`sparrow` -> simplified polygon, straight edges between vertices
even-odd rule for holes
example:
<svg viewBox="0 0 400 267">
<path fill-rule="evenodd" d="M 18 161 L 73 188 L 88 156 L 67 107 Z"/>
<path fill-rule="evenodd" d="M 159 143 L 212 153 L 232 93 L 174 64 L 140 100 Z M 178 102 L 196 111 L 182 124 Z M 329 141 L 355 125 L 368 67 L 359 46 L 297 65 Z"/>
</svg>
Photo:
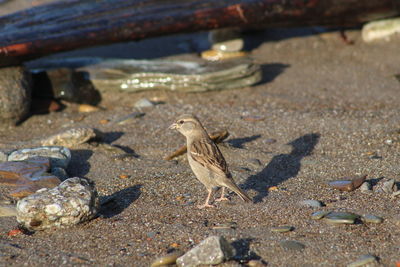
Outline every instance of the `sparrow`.
<svg viewBox="0 0 400 267">
<path fill-rule="evenodd" d="M 209 203 L 213 190 L 222 187 L 222 193 L 220 198 L 215 200 L 218 201 L 228 200 L 225 196 L 225 187 L 233 191 L 244 201 L 251 201 L 251 198 L 241 189 L 236 185 L 229 170 L 226 162 L 221 152 L 218 147 L 210 138 L 208 134 L 199 120 L 196 116 L 190 114 L 186 114 L 179 117 L 169 128 L 171 129 L 175 129 L 186 137 L 187 147 L 187 156 L 190 167 L 197 178 L 207 189 L 208 193 L 205 203 L 197 207 L 201 209 L 215 206 Z"/>
</svg>

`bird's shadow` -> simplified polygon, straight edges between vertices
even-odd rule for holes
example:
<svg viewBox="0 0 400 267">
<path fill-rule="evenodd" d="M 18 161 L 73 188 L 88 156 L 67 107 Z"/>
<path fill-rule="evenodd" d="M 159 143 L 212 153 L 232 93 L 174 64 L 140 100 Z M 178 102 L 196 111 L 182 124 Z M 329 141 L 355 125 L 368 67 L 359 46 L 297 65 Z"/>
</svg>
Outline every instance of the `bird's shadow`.
<svg viewBox="0 0 400 267">
<path fill-rule="evenodd" d="M 100 197 L 101 207 L 99 213 L 102 217 L 106 218 L 110 218 L 115 216 L 119 214 L 128 207 L 129 207 L 131 203 L 138 199 L 141 194 L 141 189 L 142 185 L 138 184 L 138 185 L 133 186 L 123 189 L 108 196 Z"/>
<path fill-rule="evenodd" d="M 77 177 L 82 177 L 88 173 L 90 169 L 91 165 L 88 161 L 90 157 L 91 157 L 93 153 L 91 150 L 82 149 L 80 150 L 71 150 L 71 161 L 68 166 L 67 170 L 66 170 L 70 177 L 79 176 Z"/>
<path fill-rule="evenodd" d="M 321 134 L 315 133 L 311 133 L 300 137 L 287 144 L 292 145 L 292 151 L 288 154 L 281 154 L 274 156 L 267 166 L 260 172 L 249 177 L 242 185 L 244 189 L 253 189 L 259 193 L 254 197 L 254 203 L 262 202 L 268 193 L 267 187 L 275 186 L 286 180 L 296 176 L 299 172 L 301 168 L 301 160 L 305 157 L 311 155 L 311 154 L 319 140 Z"/>
<path fill-rule="evenodd" d="M 261 137 L 261 135 L 257 134 L 259 135 L 254 135 L 249 137 L 239 138 L 231 139 L 226 142 L 232 146 L 232 147 L 239 148 L 244 148 L 243 146 L 244 144 L 255 140 Z"/>
</svg>

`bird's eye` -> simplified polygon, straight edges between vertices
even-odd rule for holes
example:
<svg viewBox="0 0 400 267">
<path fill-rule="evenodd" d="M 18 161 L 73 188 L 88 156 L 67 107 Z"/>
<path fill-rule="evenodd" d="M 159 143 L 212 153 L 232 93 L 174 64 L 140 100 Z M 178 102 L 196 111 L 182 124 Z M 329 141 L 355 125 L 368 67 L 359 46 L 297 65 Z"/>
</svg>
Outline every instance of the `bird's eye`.
<svg viewBox="0 0 400 267">
<path fill-rule="evenodd" d="M 184 122 L 185 121 L 181 120 L 180 119 L 179 124 L 183 124 Z"/>
</svg>

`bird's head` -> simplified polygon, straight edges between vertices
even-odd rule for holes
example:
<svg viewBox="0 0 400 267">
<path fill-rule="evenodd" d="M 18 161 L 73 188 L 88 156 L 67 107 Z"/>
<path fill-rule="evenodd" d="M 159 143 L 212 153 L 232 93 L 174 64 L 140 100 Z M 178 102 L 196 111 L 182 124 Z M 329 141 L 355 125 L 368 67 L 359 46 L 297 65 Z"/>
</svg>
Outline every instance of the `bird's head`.
<svg viewBox="0 0 400 267">
<path fill-rule="evenodd" d="M 200 122 L 196 116 L 189 114 L 185 114 L 181 116 L 168 128 L 171 129 L 175 129 L 185 136 L 189 136 L 195 134 L 197 130 L 198 131 L 202 132 L 204 131 L 202 126 Z"/>
</svg>

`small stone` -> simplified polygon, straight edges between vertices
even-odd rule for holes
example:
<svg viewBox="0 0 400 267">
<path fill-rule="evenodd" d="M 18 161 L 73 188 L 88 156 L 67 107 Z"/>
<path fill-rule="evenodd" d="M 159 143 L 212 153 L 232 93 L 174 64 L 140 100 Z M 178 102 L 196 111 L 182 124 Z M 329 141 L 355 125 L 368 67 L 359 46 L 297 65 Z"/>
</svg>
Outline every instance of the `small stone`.
<svg viewBox="0 0 400 267">
<path fill-rule="evenodd" d="M 51 174 L 52 174 L 57 177 L 62 181 L 63 181 L 69 178 L 69 177 L 65 169 L 63 168 L 58 167 L 55 167 L 51 168 Z"/>
<path fill-rule="evenodd" d="M 354 224 L 356 219 L 358 219 L 360 216 L 356 214 L 348 212 L 330 212 L 330 213 L 324 216 L 324 220 L 329 223 L 334 224 Z"/>
<path fill-rule="evenodd" d="M 78 111 L 82 113 L 86 113 L 95 112 L 101 110 L 97 107 L 92 105 L 86 104 L 81 104 L 80 106 L 79 104 Z"/>
<path fill-rule="evenodd" d="M 308 199 L 310 200 L 304 200 L 300 202 L 300 205 L 308 207 L 317 208 L 322 207 L 323 205 L 320 201 L 314 200 Z"/>
<path fill-rule="evenodd" d="M 252 167 L 257 168 L 261 166 L 262 166 L 262 164 L 260 160 L 255 158 L 252 158 L 248 159 L 248 162 Z"/>
<path fill-rule="evenodd" d="M 142 117 L 146 114 L 145 113 L 139 112 L 134 112 L 127 115 L 117 119 L 113 122 L 119 125 L 123 125 L 128 123 L 134 119 Z"/>
<path fill-rule="evenodd" d="M 374 21 L 368 23 L 363 26 L 361 33 L 362 37 L 365 42 L 369 42 L 377 40 L 386 38 L 396 33 L 400 33 L 400 18 L 388 18 L 390 19 L 386 19 Z"/>
<path fill-rule="evenodd" d="M 290 226 L 280 226 L 276 227 L 272 227 L 271 230 L 273 232 L 277 232 L 281 233 L 293 231 L 294 229 L 294 227 Z"/>
<path fill-rule="evenodd" d="M 214 265 L 222 263 L 224 260 L 228 260 L 230 258 L 234 255 L 234 250 L 232 246 L 226 241 L 224 237 L 220 236 L 210 236 L 192 249 L 186 253 L 182 256 L 178 258 L 176 262 L 178 266 L 183 267 L 193 267 L 201 265 Z"/>
<path fill-rule="evenodd" d="M 241 38 L 241 34 L 239 29 L 230 28 L 226 28 L 224 29 L 219 29 L 211 31 L 210 30 L 209 36 L 209 40 L 212 44 L 212 48 L 213 50 L 233 52 L 242 50 L 244 43 L 243 39 Z"/>
<path fill-rule="evenodd" d="M 377 263 L 377 258 L 375 256 L 368 254 L 360 256 L 356 261 L 355 261 L 347 265 L 347 267 L 357 267 L 364 266 L 368 264 Z"/>
<path fill-rule="evenodd" d="M 398 188 L 394 179 L 383 178 L 383 179 L 379 181 L 377 185 L 374 187 L 374 191 L 378 192 L 391 193 L 398 191 Z"/>
<path fill-rule="evenodd" d="M 8 157 L 8 153 L 1 151 L 0 152 L 0 162 L 4 162 L 7 161 Z"/>
<path fill-rule="evenodd" d="M 184 254 L 180 251 L 175 251 L 166 255 L 159 257 L 156 259 L 151 263 L 151 267 L 158 267 L 175 264 L 177 259 Z"/>
<path fill-rule="evenodd" d="M 284 240 L 286 241 L 281 241 L 280 244 L 285 250 L 303 250 L 306 246 L 303 244 L 297 241 L 291 240 Z"/>
<path fill-rule="evenodd" d="M 99 206 L 99 202 L 95 188 L 85 179 L 74 177 L 66 180 L 56 187 L 52 189 L 42 189 L 33 194 L 18 201 L 17 206 L 17 221 L 25 228 L 32 231 L 43 230 L 53 227 L 65 227 L 77 224 L 88 220 L 94 217 L 97 213 Z"/>
<path fill-rule="evenodd" d="M 321 219 L 331 212 L 332 211 L 315 211 L 317 212 L 313 212 L 311 215 L 311 219 L 315 220 L 319 220 Z"/>
<path fill-rule="evenodd" d="M 118 176 L 120 177 L 118 178 L 123 179 L 127 179 L 131 177 L 128 175 L 122 174 Z"/>
<path fill-rule="evenodd" d="M 274 191 L 278 191 L 279 190 L 277 186 L 272 186 L 268 188 L 269 193 L 270 192 Z"/>
<path fill-rule="evenodd" d="M 237 223 L 235 222 L 228 222 L 224 223 L 217 223 L 211 228 L 214 229 L 236 229 L 237 227 Z"/>
<path fill-rule="evenodd" d="M 102 119 L 98 122 L 103 125 L 104 125 L 110 122 L 108 119 Z"/>
<path fill-rule="evenodd" d="M 41 141 L 42 146 L 56 146 L 73 147 L 84 143 L 90 140 L 97 140 L 102 138 L 103 134 L 98 130 L 93 128 L 85 127 L 79 127 L 75 128 L 64 130 L 47 138 L 46 138 Z"/>
<path fill-rule="evenodd" d="M 41 147 L 29 148 L 12 151 L 8 157 L 8 161 L 22 161 L 33 158 L 38 157 L 44 157 L 49 159 L 51 167 L 56 167 L 67 168 L 69 163 L 71 159 L 71 153 L 69 149 L 65 147 L 59 146 L 43 146 Z"/>
<path fill-rule="evenodd" d="M 328 185 L 332 187 L 341 191 L 353 191 L 362 185 L 363 184 L 366 178 L 366 175 L 362 176 L 345 178 L 347 179 L 345 180 L 337 180 L 328 182 Z"/>
<path fill-rule="evenodd" d="M 7 217 L 16 216 L 17 212 L 16 211 L 16 206 L 14 205 L 7 205 L 5 204 L 1 205 L 0 203 L 0 217 Z"/>
<path fill-rule="evenodd" d="M 381 217 L 370 214 L 365 214 L 367 215 L 363 215 L 361 219 L 363 219 L 361 220 L 367 223 L 373 223 L 378 224 L 383 222 L 383 218 Z"/>
<path fill-rule="evenodd" d="M 31 103 L 31 99 L 32 81 L 31 76 L 23 67 L 17 66 L 19 67 L 9 67 L 1 69 L 0 78 L 0 126 L 2 123 L 6 124 L 16 124 L 28 115 L 30 108 Z"/>
<path fill-rule="evenodd" d="M 154 105 L 151 101 L 146 98 L 143 98 L 139 100 L 134 104 L 135 109 L 136 108 L 145 108 L 154 107 Z"/>
<path fill-rule="evenodd" d="M 256 115 L 251 116 L 251 115 L 247 116 L 243 116 L 242 119 L 245 121 L 254 122 L 263 121 L 264 119 L 264 117 Z"/>
<path fill-rule="evenodd" d="M 244 57 L 248 55 L 248 53 L 243 51 L 230 52 L 226 52 L 215 50 L 206 50 L 208 51 L 204 51 L 201 53 L 201 57 L 206 60 L 213 61 L 220 61 L 224 60 L 237 58 Z"/>
<path fill-rule="evenodd" d="M 265 267 L 268 265 L 262 260 L 250 260 L 247 264 L 248 267 Z"/>
<path fill-rule="evenodd" d="M 369 182 L 364 182 L 360 187 L 360 191 L 363 192 L 371 192 L 372 190 L 371 191 L 371 186 Z"/>
</svg>

